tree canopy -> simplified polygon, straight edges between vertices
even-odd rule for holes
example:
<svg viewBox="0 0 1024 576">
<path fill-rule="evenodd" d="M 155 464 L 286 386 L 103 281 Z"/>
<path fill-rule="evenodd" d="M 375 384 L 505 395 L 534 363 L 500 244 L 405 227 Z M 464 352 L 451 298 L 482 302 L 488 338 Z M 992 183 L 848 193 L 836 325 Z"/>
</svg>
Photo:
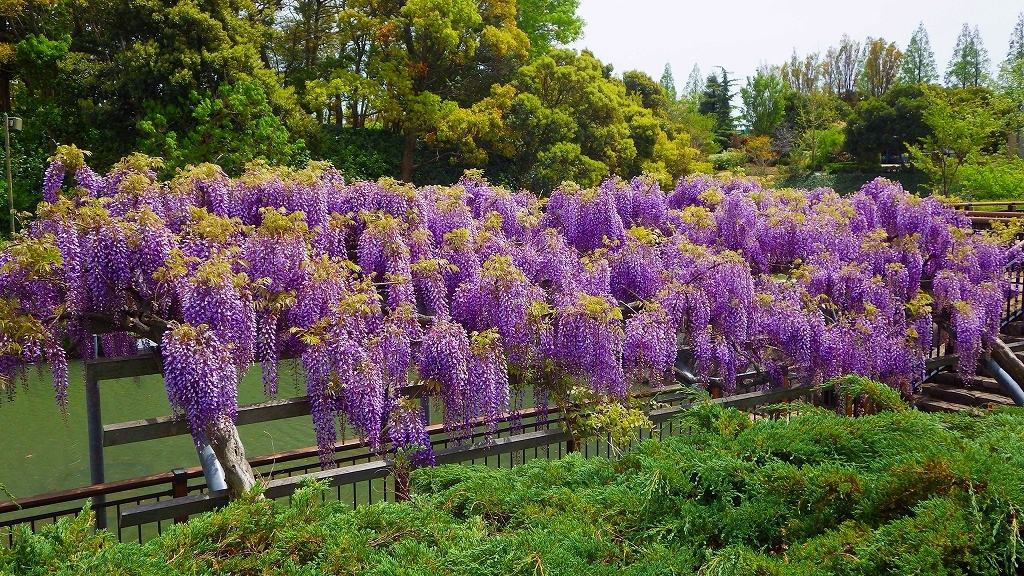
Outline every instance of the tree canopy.
<svg viewBox="0 0 1024 576">
<path fill-rule="evenodd" d="M 577 14 L 579 0 L 517 0 L 516 25 L 525 32 L 530 41 L 530 50 L 532 55 L 544 54 L 552 48 L 566 45 L 582 37 L 585 22 Z"/>
<path fill-rule="evenodd" d="M 899 86 L 878 98 L 864 100 L 855 106 L 845 129 L 845 149 L 856 158 L 871 161 L 877 161 L 883 156 L 898 156 L 907 152 L 907 145 L 916 143 L 931 132 L 923 117 L 930 103 L 925 90 L 918 84 Z"/>
<path fill-rule="evenodd" d="M 953 55 L 948 65 L 944 80 L 948 86 L 954 86 L 963 89 L 971 87 L 979 87 L 985 84 L 989 78 L 989 68 L 991 64 L 988 53 L 983 44 L 978 28 L 976 26 L 973 30 L 965 23 L 960 34 L 957 39 Z"/>
<path fill-rule="evenodd" d="M 769 70 L 759 70 L 753 78 L 747 77 L 747 84 L 740 90 L 743 103 L 743 120 L 754 135 L 763 136 L 772 134 L 784 116 L 784 104 L 783 99 L 784 83 L 776 69 Z"/>
<path fill-rule="evenodd" d="M 903 57 L 900 72 L 900 80 L 905 83 L 916 84 L 928 84 L 937 82 L 939 78 L 934 53 L 931 47 L 927 31 L 922 21 L 911 37 Z"/>
</svg>

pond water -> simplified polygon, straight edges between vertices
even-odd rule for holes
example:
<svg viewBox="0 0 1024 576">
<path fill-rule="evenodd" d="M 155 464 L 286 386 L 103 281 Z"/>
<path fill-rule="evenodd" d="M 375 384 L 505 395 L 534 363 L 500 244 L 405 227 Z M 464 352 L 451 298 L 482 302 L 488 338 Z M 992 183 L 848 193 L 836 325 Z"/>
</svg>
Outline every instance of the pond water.
<svg viewBox="0 0 1024 576">
<path fill-rule="evenodd" d="M 81 361 L 71 364 L 68 413 L 65 421 L 55 402 L 49 369 L 28 369 L 26 387 L 19 384 L 13 403 L 3 398 L 0 405 L 0 480 L 17 498 L 90 485 L 83 371 Z M 106 480 L 110 481 L 169 471 L 175 468 L 199 466 L 199 461 L 190 435 L 174 437 L 106 448 L 104 452 Z M 100 382 L 102 422 L 106 424 L 170 415 L 170 409 L 162 378 L 158 376 Z M 248 457 L 316 445 L 315 435 L 310 417 L 304 416 L 278 421 L 240 426 L 239 431 Z M 239 386 L 239 404 L 250 404 L 265 401 L 259 367 L 253 367 Z M 281 363 L 280 397 L 304 396 L 301 376 L 296 374 L 291 361 Z"/>
</svg>

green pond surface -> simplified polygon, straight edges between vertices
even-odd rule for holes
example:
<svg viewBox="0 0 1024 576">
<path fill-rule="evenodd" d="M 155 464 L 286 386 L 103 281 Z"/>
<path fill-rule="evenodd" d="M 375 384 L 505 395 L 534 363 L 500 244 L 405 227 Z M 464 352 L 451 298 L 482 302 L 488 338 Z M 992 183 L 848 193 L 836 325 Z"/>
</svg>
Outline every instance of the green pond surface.
<svg viewBox="0 0 1024 576">
<path fill-rule="evenodd" d="M 0 480 L 17 498 L 90 485 L 88 444 L 82 362 L 71 364 L 68 411 L 65 419 L 55 402 L 51 377 L 48 368 L 39 371 L 31 367 L 27 373 L 27 388 L 19 383 L 13 402 L 4 397 L 0 403 Z M 110 481 L 169 471 L 175 468 L 199 466 L 199 462 L 191 435 L 174 437 L 106 448 L 104 452 L 106 480 Z M 162 378 L 158 376 L 100 382 L 102 422 L 106 424 L 170 415 L 171 411 Z M 270 422 L 240 426 L 239 431 L 248 457 L 316 445 L 315 435 L 310 417 L 305 416 Z M 239 405 L 265 401 L 259 367 L 253 367 L 239 386 Z M 290 362 L 283 362 L 279 397 L 302 396 L 304 392 Z M 0 493 L 0 501 L 8 498 Z"/>
</svg>

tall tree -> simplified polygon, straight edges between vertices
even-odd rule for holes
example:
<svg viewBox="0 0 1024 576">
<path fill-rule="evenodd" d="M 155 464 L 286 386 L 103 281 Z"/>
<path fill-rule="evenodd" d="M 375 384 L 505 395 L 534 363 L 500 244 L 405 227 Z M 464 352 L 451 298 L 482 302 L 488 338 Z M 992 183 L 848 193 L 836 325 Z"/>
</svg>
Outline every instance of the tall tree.
<svg viewBox="0 0 1024 576">
<path fill-rule="evenodd" d="M 1017 92 L 1024 90 L 1024 86 L 1020 86 L 1024 70 L 1024 11 L 1018 15 L 1018 20 L 1011 35 L 1006 58 L 1000 66 L 1000 83 L 1004 91 Z"/>
<path fill-rule="evenodd" d="M 552 48 L 568 44 L 578 39 L 582 36 L 585 23 L 578 14 L 579 0 L 517 0 L 516 26 L 529 37 L 531 57 L 546 53 Z"/>
<path fill-rule="evenodd" d="M 1011 34 L 1007 56 L 1007 61 L 1014 61 L 1024 59 L 1024 11 L 1018 15 L 1018 20 Z"/>
<path fill-rule="evenodd" d="M 677 93 L 674 79 L 670 63 L 666 63 L 664 70 L 659 83 L 670 101 L 675 101 L 677 98 Z"/>
<path fill-rule="evenodd" d="M 732 115 L 732 109 L 731 100 L 733 95 L 732 88 L 732 80 L 728 78 L 728 73 L 725 69 L 720 67 L 722 74 L 721 81 L 715 73 L 710 74 L 705 83 L 705 87 L 702 93 L 698 110 L 702 114 L 711 114 L 715 119 L 715 133 L 718 144 L 725 147 L 729 144 L 730 138 L 735 132 L 735 125 Z"/>
<path fill-rule="evenodd" d="M 821 78 L 821 63 L 819 53 L 810 53 L 801 60 L 794 49 L 791 59 L 781 67 L 780 73 L 783 80 L 791 89 L 804 94 L 809 94 L 818 89 Z"/>
<path fill-rule="evenodd" d="M 747 84 L 740 90 L 743 103 L 743 119 L 749 130 L 756 136 L 763 136 L 772 134 L 783 118 L 785 110 L 783 96 L 785 86 L 777 69 L 759 69 L 753 78 L 747 76 Z"/>
<path fill-rule="evenodd" d="M 636 159 L 637 151 L 622 111 L 626 98 L 624 84 L 606 75 L 606 67 L 588 51 L 578 54 L 569 50 L 555 49 L 520 68 L 513 83 L 517 93 L 506 120 L 510 128 L 512 172 L 511 178 L 515 187 L 527 187 L 537 190 L 549 190 L 568 179 L 584 185 L 595 185 L 611 171 L 624 172 Z"/>
<path fill-rule="evenodd" d="M 924 112 L 928 106 L 928 100 L 922 84 L 900 84 L 880 97 L 867 99 L 857 104 L 846 123 L 844 149 L 860 161 L 878 163 L 882 156 L 896 156 L 904 154 L 907 150 L 907 143 L 915 143 L 928 134 L 930 129 L 924 120 Z"/>
<path fill-rule="evenodd" d="M 705 87 L 705 81 L 700 69 L 699 65 L 695 63 L 688 76 L 683 94 L 687 99 L 694 100 L 698 100 Z"/>
<path fill-rule="evenodd" d="M 911 84 L 928 84 L 938 82 L 939 78 L 934 53 L 931 47 L 927 31 L 921 21 L 912 36 L 903 57 L 899 78 L 901 82 Z"/>
<path fill-rule="evenodd" d="M 856 97 L 856 88 L 862 65 L 860 42 L 852 40 L 849 35 L 844 34 L 838 47 L 830 47 L 826 52 L 822 66 L 822 73 L 826 86 L 836 95 L 848 103 L 853 101 Z"/>
<path fill-rule="evenodd" d="M 866 43 L 863 70 L 863 80 L 867 91 L 872 97 L 877 97 L 887 92 L 896 82 L 900 67 L 901 60 L 903 55 L 894 43 L 888 43 L 882 38 L 875 39 L 869 38 Z"/>
<path fill-rule="evenodd" d="M 821 157 L 819 149 L 823 148 L 823 144 L 827 134 L 842 120 L 846 105 L 835 96 L 821 91 L 816 91 L 802 99 L 796 109 L 796 126 L 802 133 L 800 145 L 806 150 L 807 168 L 816 169 L 815 161 Z"/>
<path fill-rule="evenodd" d="M 661 84 L 656 82 L 648 75 L 642 71 L 632 70 L 624 73 L 622 79 L 628 97 L 634 95 L 639 96 L 641 105 L 645 108 L 656 111 L 661 114 L 665 114 L 669 105 L 669 99 L 666 91 Z"/>
<path fill-rule="evenodd" d="M 989 80 L 989 68 L 991 63 L 987 51 L 983 45 L 979 30 L 977 26 L 972 31 L 967 23 L 965 23 L 954 47 L 954 52 L 946 71 L 945 81 L 948 86 L 963 88 L 983 86 Z"/>
<path fill-rule="evenodd" d="M 1011 132 L 1016 132 L 1016 137 L 1018 141 L 1018 151 L 1020 147 L 1021 132 L 1024 132 L 1024 11 L 1018 16 L 1018 20 L 1011 35 L 1006 59 L 1000 67 L 999 82 L 1001 91 L 1012 104 L 1010 109 L 1015 110 L 1009 114 L 1005 123 Z"/>
<path fill-rule="evenodd" d="M 402 180 L 411 182 L 415 168 L 440 159 L 435 155 L 417 162 L 416 153 L 421 137 L 447 135 L 449 141 L 471 145 L 472 137 L 454 128 L 470 117 L 464 111 L 494 95 L 494 84 L 514 72 L 508 61 L 521 63 L 527 55 L 528 37 L 515 25 L 516 5 L 513 0 L 501 0 L 480 4 L 473 0 L 407 0 L 386 13 L 377 13 L 378 34 L 383 48 L 369 68 L 368 76 L 382 87 L 381 118 L 383 123 L 402 133 L 404 142 L 400 174 Z M 499 117 L 505 112 L 501 104 L 510 105 L 512 99 L 499 97 L 489 101 L 499 105 L 493 116 Z M 489 116 L 480 110 L 482 118 Z"/>
<path fill-rule="evenodd" d="M 274 56 L 274 66 L 283 73 L 288 83 L 301 91 L 307 81 L 317 77 L 318 67 L 332 56 L 338 40 L 337 36 L 339 29 L 336 25 L 338 13 L 343 9 L 337 0 L 285 0 L 282 4 L 276 19 L 276 33 L 271 42 L 271 52 Z"/>
<path fill-rule="evenodd" d="M 265 64 L 263 47 L 271 32 L 261 11 L 252 1 L 195 0 L 186 2 L 163 2 L 151 0 L 109 0 L 94 3 L 14 2 L 22 8 L 18 19 L 24 26 L 12 71 L 18 88 L 14 105 L 19 113 L 33 120 L 32 148 L 45 155 L 52 153 L 54 144 L 72 142 L 91 148 L 95 165 L 105 167 L 137 149 L 164 157 L 169 169 L 197 159 L 222 162 L 226 170 L 238 171 L 243 163 L 260 157 L 276 163 L 290 163 L 300 157 L 302 147 L 296 138 L 310 134 L 316 126 L 300 107 L 294 95 Z M 224 138 L 238 134 L 260 144 L 250 146 L 241 142 L 230 150 L 223 149 Z"/>
</svg>

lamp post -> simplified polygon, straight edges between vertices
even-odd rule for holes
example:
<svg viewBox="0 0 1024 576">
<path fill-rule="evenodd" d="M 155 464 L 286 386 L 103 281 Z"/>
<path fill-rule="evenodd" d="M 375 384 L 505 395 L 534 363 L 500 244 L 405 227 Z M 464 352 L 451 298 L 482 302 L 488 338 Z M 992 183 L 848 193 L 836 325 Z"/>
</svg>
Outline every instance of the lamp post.
<svg viewBox="0 0 1024 576">
<path fill-rule="evenodd" d="M 7 185 L 9 200 L 9 208 L 10 228 L 12 236 L 15 234 L 15 221 L 13 197 L 13 186 L 11 162 L 10 133 L 12 129 L 18 131 L 22 130 L 22 119 L 18 117 L 14 117 L 5 112 L 3 115 L 4 119 L 4 128 L 5 150 Z"/>
</svg>

